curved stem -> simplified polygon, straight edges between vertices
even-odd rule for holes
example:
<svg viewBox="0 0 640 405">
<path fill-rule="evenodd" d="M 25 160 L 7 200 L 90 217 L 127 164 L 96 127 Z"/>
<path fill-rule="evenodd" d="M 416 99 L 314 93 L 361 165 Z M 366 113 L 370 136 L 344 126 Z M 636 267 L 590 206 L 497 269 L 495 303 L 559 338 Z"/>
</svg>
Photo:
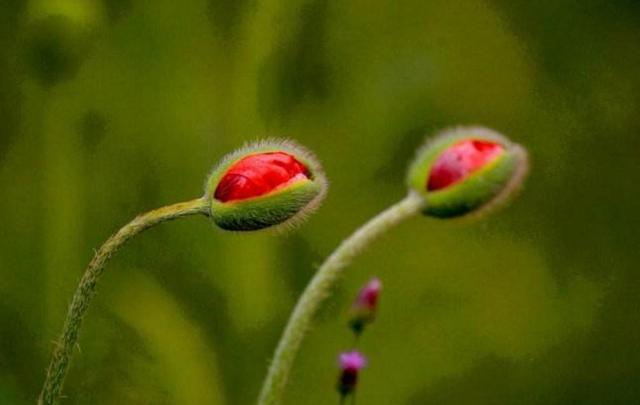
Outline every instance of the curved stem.
<svg viewBox="0 0 640 405">
<path fill-rule="evenodd" d="M 77 342 L 79 330 L 84 316 L 91 300 L 95 293 L 96 284 L 103 273 L 106 262 L 129 240 L 136 235 L 153 226 L 164 222 L 189 215 L 200 214 L 208 215 L 208 204 L 205 199 L 200 198 L 190 201 L 176 204 L 160 208 L 138 216 L 109 238 L 96 253 L 87 268 L 72 299 L 63 328 L 62 334 L 56 344 L 47 372 L 45 381 L 38 401 L 38 405 L 50 405 L 56 403 L 59 398 L 69 365 L 73 349 Z"/>
<path fill-rule="evenodd" d="M 336 282 L 341 272 L 351 261 L 360 252 L 376 238 L 404 220 L 417 214 L 424 208 L 423 198 L 411 192 L 407 197 L 376 216 L 345 240 L 341 244 L 325 261 L 320 267 L 301 296 L 291 316 L 280 340 L 270 367 L 258 401 L 259 405 L 281 405 L 283 393 L 294 360 L 315 313 Z"/>
</svg>

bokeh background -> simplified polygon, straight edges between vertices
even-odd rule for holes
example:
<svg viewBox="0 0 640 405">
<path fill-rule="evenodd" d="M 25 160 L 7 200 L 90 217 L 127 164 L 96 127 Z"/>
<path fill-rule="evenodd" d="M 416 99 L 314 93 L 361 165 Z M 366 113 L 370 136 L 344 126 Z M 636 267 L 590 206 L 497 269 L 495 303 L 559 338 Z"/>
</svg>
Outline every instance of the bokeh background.
<svg viewBox="0 0 640 405">
<path fill-rule="evenodd" d="M 524 191 L 509 207 L 480 221 L 449 222 L 418 218 L 392 231 L 353 264 L 319 316 L 297 361 L 285 404 L 335 404 L 336 354 L 352 345 L 345 314 L 358 287 L 374 274 L 386 285 L 378 319 L 361 341 L 371 363 L 361 377 L 359 404 L 628 404 L 640 402 L 640 274 L 640 191 L 640 2 L 633 0 L 546 1 L 502 0 L 182 0 L 2 0 L 0 8 L 0 404 L 29 404 L 35 401 L 69 301 L 87 261 L 109 235 L 139 212 L 199 196 L 208 170 L 222 155 L 247 141 L 269 136 L 288 136 L 313 149 L 323 162 L 332 185 L 324 205 L 307 223 L 291 234 L 227 234 L 200 217 L 163 225 L 138 237 L 110 263 L 84 326 L 65 389 L 64 404 L 250 404 L 255 401 L 271 355 L 293 304 L 319 263 L 350 231 L 405 194 L 404 170 L 425 135 L 455 124 L 484 124 L 503 132 L 530 149 L 533 169 Z"/>
</svg>

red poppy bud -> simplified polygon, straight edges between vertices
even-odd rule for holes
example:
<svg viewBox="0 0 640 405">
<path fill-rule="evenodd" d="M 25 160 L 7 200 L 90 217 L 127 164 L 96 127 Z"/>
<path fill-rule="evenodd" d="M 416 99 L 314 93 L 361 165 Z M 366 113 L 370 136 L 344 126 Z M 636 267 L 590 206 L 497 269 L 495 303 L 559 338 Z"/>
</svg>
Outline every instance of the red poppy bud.
<svg viewBox="0 0 640 405">
<path fill-rule="evenodd" d="M 408 182 L 411 188 L 425 199 L 426 205 L 424 214 L 442 218 L 460 216 L 488 206 L 507 197 L 523 180 L 527 167 L 527 155 L 525 150 L 520 146 L 511 142 L 503 136 L 489 129 L 473 127 L 464 127 L 445 132 L 431 141 L 419 151 L 416 159 L 409 171 Z"/>
<path fill-rule="evenodd" d="M 326 191 L 326 180 L 319 164 L 312 155 L 302 147 L 291 142 L 281 141 L 268 141 L 246 146 L 225 158 L 212 173 L 207 184 L 207 195 L 211 202 L 211 217 L 223 229 L 240 231 L 255 230 L 282 224 L 290 224 L 318 206 Z"/>
</svg>

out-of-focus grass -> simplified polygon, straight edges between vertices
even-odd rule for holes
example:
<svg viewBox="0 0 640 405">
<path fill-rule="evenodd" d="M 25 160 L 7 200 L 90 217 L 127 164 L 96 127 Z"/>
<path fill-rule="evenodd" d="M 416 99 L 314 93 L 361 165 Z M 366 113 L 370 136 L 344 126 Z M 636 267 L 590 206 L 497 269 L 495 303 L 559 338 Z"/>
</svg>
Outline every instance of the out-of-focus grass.
<svg viewBox="0 0 640 405">
<path fill-rule="evenodd" d="M 634 403 L 640 400 L 636 379 L 640 368 L 637 275 L 639 234 L 637 161 L 640 99 L 640 7 L 632 1 L 536 2 L 492 0 L 432 1 L 330 1 L 108 0 L 89 2 L 11 0 L 0 3 L 0 398 L 0 404 L 34 403 L 50 352 L 81 271 L 95 249 L 109 234 L 138 212 L 199 195 L 208 170 L 221 155 L 246 141 L 267 136 L 290 136 L 314 150 L 323 162 L 332 185 L 326 202 L 313 218 L 292 235 L 229 235 L 198 219 L 164 225 L 134 240 L 109 266 L 94 306 L 90 309 L 67 383 L 65 403 L 206 403 L 252 404 L 289 310 L 317 265 L 351 230 L 405 193 L 404 170 L 424 135 L 446 125 L 478 123 L 491 126 L 530 148 L 533 164 L 527 187 L 511 206 L 478 223 L 454 223 L 419 218 L 387 236 L 355 262 L 309 335 L 293 374 L 286 404 L 335 402 L 336 354 L 351 345 L 344 314 L 360 283 L 375 274 L 386 283 L 379 316 L 361 343 L 371 362 L 362 377 L 359 401 L 367 404 L 484 403 Z M 43 85 L 26 63 L 35 8 L 71 13 L 92 27 L 88 47 L 71 76 L 56 84 Z"/>
</svg>

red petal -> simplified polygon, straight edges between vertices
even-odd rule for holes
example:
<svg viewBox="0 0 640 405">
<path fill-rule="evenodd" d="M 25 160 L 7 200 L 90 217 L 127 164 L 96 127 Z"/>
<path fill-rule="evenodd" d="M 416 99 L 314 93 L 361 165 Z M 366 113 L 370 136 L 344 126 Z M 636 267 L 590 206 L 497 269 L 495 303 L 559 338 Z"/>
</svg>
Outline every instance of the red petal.
<svg viewBox="0 0 640 405">
<path fill-rule="evenodd" d="M 428 182 L 427 190 L 432 191 L 439 190 L 456 183 L 493 161 L 504 152 L 504 147 L 498 143 L 482 140 L 466 140 L 457 143 L 446 150 L 439 156 L 432 167 Z"/>
<path fill-rule="evenodd" d="M 296 181 L 309 178 L 309 173 L 306 167 L 292 156 L 283 152 L 269 152 L 256 154 L 245 157 L 233 164 L 222 178 L 216 189 L 214 196 L 218 200 L 223 202 L 246 199 L 263 195 Z"/>
</svg>

